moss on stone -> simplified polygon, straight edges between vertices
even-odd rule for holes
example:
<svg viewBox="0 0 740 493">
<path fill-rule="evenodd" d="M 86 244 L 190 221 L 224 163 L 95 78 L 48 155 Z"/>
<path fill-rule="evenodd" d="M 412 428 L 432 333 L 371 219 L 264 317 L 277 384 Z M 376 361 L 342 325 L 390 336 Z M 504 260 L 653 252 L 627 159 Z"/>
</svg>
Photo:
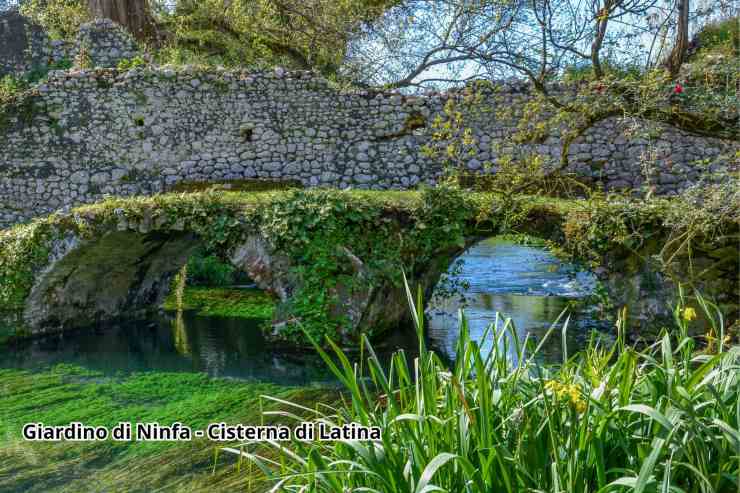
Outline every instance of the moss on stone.
<svg viewBox="0 0 740 493">
<path fill-rule="evenodd" d="M 233 180 L 211 181 L 181 181 L 173 185 L 170 190 L 172 192 L 201 192 L 214 189 L 235 192 L 255 192 L 294 189 L 304 188 L 298 180 L 270 180 L 248 179 L 235 179 Z"/>
</svg>

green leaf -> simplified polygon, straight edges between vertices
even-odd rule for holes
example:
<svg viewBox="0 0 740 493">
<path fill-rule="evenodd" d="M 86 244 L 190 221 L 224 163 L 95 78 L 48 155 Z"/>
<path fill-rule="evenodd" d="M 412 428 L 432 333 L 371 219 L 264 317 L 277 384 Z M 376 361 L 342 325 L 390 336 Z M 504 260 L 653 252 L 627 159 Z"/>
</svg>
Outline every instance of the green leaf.
<svg viewBox="0 0 740 493">
<path fill-rule="evenodd" d="M 438 469 L 445 465 L 448 461 L 458 458 L 456 454 L 446 453 L 441 453 L 436 456 L 428 463 L 423 472 L 415 489 L 415 493 L 424 493 L 432 491 L 443 491 L 442 489 L 428 484 L 436 473 Z"/>
<path fill-rule="evenodd" d="M 651 418 L 663 426 L 666 430 L 670 431 L 673 429 L 673 425 L 669 419 L 664 415 L 652 407 L 642 404 L 634 404 L 632 405 L 624 406 L 617 409 L 619 411 L 625 411 L 641 413 Z"/>
</svg>

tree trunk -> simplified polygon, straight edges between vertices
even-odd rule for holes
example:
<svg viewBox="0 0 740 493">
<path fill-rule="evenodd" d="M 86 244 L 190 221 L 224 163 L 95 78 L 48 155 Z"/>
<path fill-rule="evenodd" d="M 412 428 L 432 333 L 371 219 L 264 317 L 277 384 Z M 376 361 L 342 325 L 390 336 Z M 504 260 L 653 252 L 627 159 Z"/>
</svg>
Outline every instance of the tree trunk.
<svg viewBox="0 0 740 493">
<path fill-rule="evenodd" d="M 596 31 L 594 39 L 591 46 L 591 58 L 594 75 L 596 79 L 601 79 L 603 76 L 603 71 L 600 60 L 600 53 L 606 34 L 610 14 L 611 16 L 612 2 L 610 1 L 606 1 L 603 8 L 598 11 L 596 15 Z"/>
<path fill-rule="evenodd" d="M 88 9 L 93 18 L 106 18 L 110 19 L 124 27 L 136 38 L 140 40 L 145 40 L 151 37 L 154 33 L 154 27 L 153 20 L 150 13 L 148 0 L 88 0 Z"/>
<path fill-rule="evenodd" d="M 606 32 L 606 30 L 608 19 L 597 21 L 597 32 L 591 47 L 591 58 L 594 75 L 596 79 L 601 79 L 603 76 L 603 70 L 600 61 L 600 52 Z"/>
<path fill-rule="evenodd" d="M 672 50 L 667 61 L 667 67 L 672 77 L 676 77 L 685 59 L 689 44 L 689 20 L 690 0 L 678 0 L 678 21 L 676 31 L 676 39 Z"/>
</svg>

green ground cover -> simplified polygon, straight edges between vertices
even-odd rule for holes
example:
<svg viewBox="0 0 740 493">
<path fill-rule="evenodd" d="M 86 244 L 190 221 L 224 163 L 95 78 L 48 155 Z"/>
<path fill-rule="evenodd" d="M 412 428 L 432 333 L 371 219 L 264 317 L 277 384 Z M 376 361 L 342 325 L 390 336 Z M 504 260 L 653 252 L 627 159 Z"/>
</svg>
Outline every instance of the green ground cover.
<svg viewBox="0 0 740 493">
<path fill-rule="evenodd" d="M 274 312 L 276 303 L 274 298 L 265 292 L 257 289 L 244 289 L 201 287 L 187 286 L 183 292 L 182 309 L 186 311 L 196 311 L 198 315 L 212 317 L 221 317 L 270 320 Z M 172 292 L 165 301 L 162 308 L 174 311 L 178 309 L 176 292 Z"/>
</svg>

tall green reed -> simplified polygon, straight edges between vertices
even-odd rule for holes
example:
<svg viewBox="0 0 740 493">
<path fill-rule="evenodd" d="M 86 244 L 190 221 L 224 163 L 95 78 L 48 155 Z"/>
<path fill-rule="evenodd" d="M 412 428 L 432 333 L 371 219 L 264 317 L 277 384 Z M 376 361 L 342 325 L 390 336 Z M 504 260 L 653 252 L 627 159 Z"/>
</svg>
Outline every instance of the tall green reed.
<svg viewBox="0 0 740 493">
<path fill-rule="evenodd" d="M 367 339 L 361 345 L 367 360 L 354 365 L 338 346 L 328 339 L 329 353 L 313 340 L 321 357 L 345 388 L 338 405 L 323 404 L 314 409 L 267 397 L 293 410 L 269 413 L 296 420 L 311 419 L 334 426 L 352 422 L 383 428 L 382 440 L 374 442 L 349 441 L 269 443 L 281 460 L 266 458 L 255 443 L 242 444 L 238 449 L 226 449 L 259 467 L 275 484 L 271 491 L 332 492 L 525 492 L 740 492 L 740 413 L 739 388 L 740 348 L 720 344 L 711 352 L 700 352 L 688 334 L 690 318 L 682 304 L 675 309 L 675 330 L 640 352 L 627 345 L 624 336 L 626 309 L 619 313 L 617 341 L 610 347 L 594 342 L 557 365 L 545 366 L 538 362 L 538 353 L 557 329 L 557 321 L 536 347 L 530 339 L 519 340 L 510 319 L 497 318 L 484 336 L 493 340 L 491 352 L 483 353 L 480 343 L 471 339 L 463 312 L 459 318 L 460 331 L 454 364 L 450 369 L 425 343 L 421 295 L 414 299 L 406 286 L 419 341 L 420 354 L 410 362 L 404 351 L 398 351 L 384 368 Z M 723 319 L 714 305 L 697 296 L 716 334 L 724 334 Z M 564 337 L 569 321 L 566 317 L 559 330 Z"/>
</svg>

